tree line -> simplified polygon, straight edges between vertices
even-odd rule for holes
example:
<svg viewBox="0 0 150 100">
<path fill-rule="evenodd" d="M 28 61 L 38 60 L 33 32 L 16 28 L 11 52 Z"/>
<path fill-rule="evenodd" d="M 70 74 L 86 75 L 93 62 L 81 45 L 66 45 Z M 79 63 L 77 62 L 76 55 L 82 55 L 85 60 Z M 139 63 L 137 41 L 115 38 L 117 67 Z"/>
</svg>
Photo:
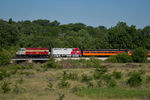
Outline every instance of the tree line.
<svg viewBox="0 0 150 100">
<path fill-rule="evenodd" d="M 137 29 L 135 25 L 128 26 L 125 22 L 119 22 L 114 26 L 110 28 L 106 28 L 105 26 L 100 26 L 96 27 L 88 26 L 82 23 L 78 23 L 60 24 L 60 22 L 56 21 L 52 21 L 44 19 L 40 19 L 31 21 L 28 20 L 15 22 L 10 17 L 9 21 L 6 21 L 1 19 L 0 22 L 0 49 L 5 48 L 3 49 L 8 49 L 11 47 L 35 47 L 33 48 L 40 47 L 46 47 L 50 49 L 55 47 L 56 48 L 75 48 L 77 47 L 81 49 L 134 49 L 138 47 L 143 47 L 147 49 L 150 49 L 150 26 L 147 26 L 142 29 Z"/>
<path fill-rule="evenodd" d="M 12 20 L 12 18 L 11 17 L 8 21 L 1 19 L 0 20 L 0 65 L 2 64 L 6 64 L 10 61 L 8 59 L 14 56 L 17 49 L 21 47 L 24 48 L 50 48 L 48 49 L 55 48 L 70 48 L 91 49 L 135 49 L 139 47 L 145 48 L 146 49 L 150 49 L 150 25 L 148 25 L 142 29 L 137 29 L 135 25 L 128 26 L 125 22 L 118 22 L 115 26 L 108 28 L 104 26 L 100 26 L 96 27 L 88 26 L 82 23 L 78 23 L 60 24 L 57 20 L 53 21 L 48 20 L 44 19 L 40 19 L 31 21 L 30 20 L 20 21 L 17 22 Z M 123 61 L 124 63 L 124 59 L 123 57 Z"/>
</svg>

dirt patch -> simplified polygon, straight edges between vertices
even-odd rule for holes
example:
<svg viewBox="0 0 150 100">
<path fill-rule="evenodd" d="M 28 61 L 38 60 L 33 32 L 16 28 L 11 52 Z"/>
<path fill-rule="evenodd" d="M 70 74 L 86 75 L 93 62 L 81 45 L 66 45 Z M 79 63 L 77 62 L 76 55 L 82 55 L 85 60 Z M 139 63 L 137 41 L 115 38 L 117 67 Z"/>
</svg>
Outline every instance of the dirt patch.
<svg viewBox="0 0 150 100">
<path fill-rule="evenodd" d="M 128 64 L 125 65 L 125 67 L 130 68 L 138 68 L 138 65 L 128 63 Z"/>
</svg>

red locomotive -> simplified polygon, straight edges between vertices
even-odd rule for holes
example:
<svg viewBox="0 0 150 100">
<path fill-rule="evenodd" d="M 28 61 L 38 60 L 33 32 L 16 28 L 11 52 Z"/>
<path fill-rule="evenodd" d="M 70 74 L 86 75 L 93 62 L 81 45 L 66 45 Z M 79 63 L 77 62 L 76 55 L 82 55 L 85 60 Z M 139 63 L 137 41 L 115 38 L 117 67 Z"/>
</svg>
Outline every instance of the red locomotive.
<svg viewBox="0 0 150 100">
<path fill-rule="evenodd" d="M 16 52 L 17 57 L 49 57 L 50 55 L 50 53 L 48 48 L 19 48 L 21 49 Z"/>
</svg>

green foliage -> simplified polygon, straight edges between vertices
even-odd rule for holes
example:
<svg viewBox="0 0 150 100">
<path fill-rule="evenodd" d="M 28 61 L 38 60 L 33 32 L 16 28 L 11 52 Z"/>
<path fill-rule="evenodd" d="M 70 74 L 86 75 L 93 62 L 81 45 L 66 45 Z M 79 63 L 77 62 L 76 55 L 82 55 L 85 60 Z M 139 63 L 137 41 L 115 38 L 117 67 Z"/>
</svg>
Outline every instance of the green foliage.
<svg viewBox="0 0 150 100">
<path fill-rule="evenodd" d="M 59 94 L 59 98 L 56 100 L 63 100 L 65 96 L 64 94 Z"/>
<path fill-rule="evenodd" d="M 113 71 L 112 76 L 116 79 L 121 79 L 122 77 L 122 73 L 121 72 Z"/>
<path fill-rule="evenodd" d="M 63 79 L 59 82 L 61 83 L 58 83 L 59 88 L 66 88 L 70 87 L 70 83 Z"/>
<path fill-rule="evenodd" d="M 52 82 L 49 81 L 48 85 L 48 89 L 52 90 L 53 86 Z"/>
<path fill-rule="evenodd" d="M 68 75 L 68 79 L 73 80 L 78 80 L 78 76 L 77 73 L 69 73 Z"/>
<path fill-rule="evenodd" d="M 50 58 L 46 65 L 44 65 L 48 68 L 57 68 L 58 66 L 57 62 L 54 61 L 56 60 L 52 57 L 50 57 Z"/>
<path fill-rule="evenodd" d="M 116 87 L 113 87 L 109 88 L 83 88 L 80 90 L 74 93 L 78 96 L 83 96 L 81 97 L 88 96 L 90 99 L 90 97 L 95 98 L 103 98 L 114 99 L 118 98 L 122 99 L 123 98 L 128 99 L 128 98 L 132 99 L 136 99 L 134 98 L 139 99 L 137 98 L 141 99 L 149 97 L 150 93 L 150 90 L 149 89 L 145 90 L 141 89 L 140 91 L 140 89 L 132 88 L 126 88 Z"/>
<path fill-rule="evenodd" d="M 21 84 L 25 81 L 24 80 L 21 76 L 19 80 L 17 80 L 18 83 Z"/>
<path fill-rule="evenodd" d="M 150 83 L 150 76 L 148 76 L 150 75 L 146 76 L 146 82 L 149 83 Z"/>
<path fill-rule="evenodd" d="M 95 79 L 98 79 L 102 77 L 102 75 L 104 75 L 108 70 L 106 66 L 101 66 L 96 68 L 94 73 L 93 76 Z"/>
<path fill-rule="evenodd" d="M 83 88 L 79 86 L 76 86 L 72 88 L 72 92 L 74 93 L 81 90 Z"/>
<path fill-rule="evenodd" d="M 96 27 L 88 26 L 82 23 L 72 23 L 63 25 L 59 22 L 56 20 L 52 21 L 45 19 L 39 19 L 31 21 L 28 20 L 15 22 L 11 17 L 9 20 L 10 21 L 6 21 L 1 19 L 0 22 L 0 52 L 4 49 L 8 50 L 11 55 L 14 56 L 15 54 L 15 49 L 21 47 L 41 47 L 45 48 L 46 47 L 50 49 L 59 47 L 60 48 L 74 48 L 78 47 L 81 49 L 134 49 L 138 47 L 144 47 L 149 50 L 150 46 L 150 26 L 147 26 L 142 29 L 136 29 L 136 26 L 133 25 L 129 26 L 124 22 L 118 22 L 116 26 L 107 29 L 105 26 L 100 26 Z M 127 58 L 121 56 L 121 61 L 119 60 L 116 61 L 116 58 L 111 57 L 111 62 L 131 62 L 131 61 L 130 57 L 127 61 Z M 88 67 L 96 67 L 100 65 L 95 61 L 93 62 L 87 61 L 85 64 Z M 0 58 L 0 64 L 6 64 L 9 62 L 7 61 L 2 61 Z M 50 65 L 52 67 L 56 67 L 57 65 L 49 63 L 48 66 Z M 0 55 L 1 57 L 1 52 Z"/>
<path fill-rule="evenodd" d="M 117 63 L 117 59 L 116 56 L 110 56 L 109 58 L 104 61 L 108 62 Z"/>
<path fill-rule="evenodd" d="M 8 73 L 9 72 L 4 69 L 1 69 L 0 72 L 0 80 L 2 80 L 6 77 L 10 77 L 10 74 Z"/>
<path fill-rule="evenodd" d="M 18 85 L 16 84 L 15 83 L 13 91 L 15 94 L 19 94 L 21 91 Z"/>
<path fill-rule="evenodd" d="M 141 85 L 143 80 L 142 77 L 142 73 L 138 72 L 131 72 L 133 73 L 129 73 L 129 77 L 130 76 L 127 80 L 127 84 L 128 84 L 132 87 L 140 86 Z"/>
<path fill-rule="evenodd" d="M 1 88 L 4 94 L 5 93 L 6 93 L 10 91 L 11 90 L 9 86 L 11 84 L 9 82 L 3 81 L 3 83 L 1 87 Z"/>
<path fill-rule="evenodd" d="M 102 61 L 98 59 L 96 59 L 92 57 L 91 57 L 89 61 L 92 63 L 94 68 L 98 68 L 102 66 L 101 65 Z"/>
<path fill-rule="evenodd" d="M 7 50 L 2 50 L 0 53 L 0 65 L 5 65 L 9 63 L 10 61 L 10 56 Z"/>
<path fill-rule="evenodd" d="M 122 53 L 117 55 L 111 56 L 105 61 L 108 62 L 121 63 L 133 62 L 132 61 L 132 57 L 126 53 Z"/>
<path fill-rule="evenodd" d="M 88 76 L 84 74 L 82 74 L 81 78 L 81 82 L 89 82 L 91 80 L 90 76 Z"/>
<path fill-rule="evenodd" d="M 132 58 L 134 62 L 146 62 L 147 60 L 148 54 L 147 56 L 148 52 L 146 49 L 145 49 L 141 47 L 136 49 L 132 52 Z"/>
</svg>

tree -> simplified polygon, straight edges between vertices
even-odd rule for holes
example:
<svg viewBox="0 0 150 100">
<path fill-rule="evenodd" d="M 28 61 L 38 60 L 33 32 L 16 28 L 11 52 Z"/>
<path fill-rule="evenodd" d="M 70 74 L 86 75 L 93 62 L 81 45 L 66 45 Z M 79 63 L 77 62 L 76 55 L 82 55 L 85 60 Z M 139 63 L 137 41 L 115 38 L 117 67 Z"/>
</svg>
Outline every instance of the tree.
<svg viewBox="0 0 150 100">
<path fill-rule="evenodd" d="M 145 48 L 140 47 L 140 48 L 135 49 L 132 53 L 132 58 L 134 62 L 146 62 L 147 60 L 148 54 L 147 56 L 148 52 Z"/>
</svg>

